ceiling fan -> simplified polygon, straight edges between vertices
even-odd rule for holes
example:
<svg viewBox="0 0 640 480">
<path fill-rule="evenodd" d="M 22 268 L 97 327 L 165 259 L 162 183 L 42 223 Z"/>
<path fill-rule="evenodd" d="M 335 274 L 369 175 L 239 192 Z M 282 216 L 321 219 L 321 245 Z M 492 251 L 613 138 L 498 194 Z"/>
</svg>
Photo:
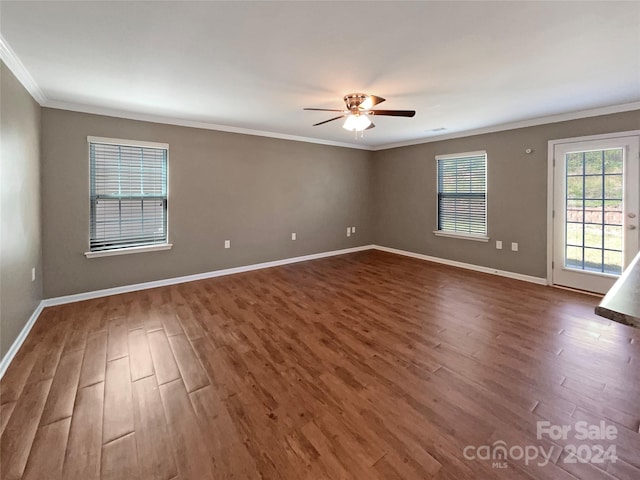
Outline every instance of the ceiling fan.
<svg viewBox="0 0 640 480">
<path fill-rule="evenodd" d="M 335 117 L 315 124 L 313 126 L 321 125 L 342 118 L 347 117 L 343 126 L 346 130 L 359 132 L 376 127 L 368 117 L 373 115 L 390 116 L 413 117 L 417 113 L 413 110 L 371 110 L 372 107 L 385 101 L 382 97 L 360 93 L 352 93 L 344 96 L 344 101 L 346 105 L 346 109 L 341 110 L 333 109 L 309 108 L 303 110 L 337 112 L 341 112 L 341 115 Z"/>
</svg>

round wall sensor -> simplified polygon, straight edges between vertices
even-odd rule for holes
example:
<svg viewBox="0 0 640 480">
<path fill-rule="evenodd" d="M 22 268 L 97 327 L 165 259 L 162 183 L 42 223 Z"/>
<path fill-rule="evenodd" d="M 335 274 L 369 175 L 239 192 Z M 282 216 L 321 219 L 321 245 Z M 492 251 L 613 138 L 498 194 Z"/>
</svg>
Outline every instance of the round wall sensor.
<svg viewBox="0 0 640 480">
<path fill-rule="evenodd" d="M 527 148 L 525 151 L 526 154 L 530 154 L 534 151 L 530 148 Z"/>
</svg>

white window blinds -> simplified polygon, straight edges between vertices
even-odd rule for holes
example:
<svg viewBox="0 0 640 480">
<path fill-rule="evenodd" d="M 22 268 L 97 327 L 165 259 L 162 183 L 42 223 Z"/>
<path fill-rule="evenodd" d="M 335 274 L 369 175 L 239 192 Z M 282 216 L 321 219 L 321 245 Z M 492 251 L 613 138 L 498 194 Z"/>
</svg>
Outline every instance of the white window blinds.
<svg viewBox="0 0 640 480">
<path fill-rule="evenodd" d="M 149 146 L 98 142 L 90 140 L 90 251 L 101 251 L 132 247 L 167 243 L 167 148 L 157 148 Z"/>
<path fill-rule="evenodd" d="M 483 236 L 487 234 L 486 193 L 487 189 L 486 172 L 487 157 L 485 152 L 476 152 L 467 154 L 440 156 L 436 157 L 438 166 L 438 231 Z"/>
</svg>

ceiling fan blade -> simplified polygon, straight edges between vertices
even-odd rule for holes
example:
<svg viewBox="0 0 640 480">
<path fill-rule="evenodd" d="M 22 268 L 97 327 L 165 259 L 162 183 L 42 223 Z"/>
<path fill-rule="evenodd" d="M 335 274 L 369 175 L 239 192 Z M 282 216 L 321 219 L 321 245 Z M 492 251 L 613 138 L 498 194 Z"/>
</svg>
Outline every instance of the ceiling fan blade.
<svg viewBox="0 0 640 480">
<path fill-rule="evenodd" d="M 320 111 L 339 112 L 344 112 L 344 110 L 335 109 L 331 109 L 313 108 L 305 108 L 302 110 Z"/>
<path fill-rule="evenodd" d="M 344 115 L 340 115 L 342 116 L 338 116 L 315 124 L 312 126 L 316 126 L 320 125 L 336 120 L 344 117 Z"/>
<path fill-rule="evenodd" d="M 372 110 L 366 113 L 376 115 L 391 116 L 412 117 L 417 113 L 413 110 Z"/>
<path fill-rule="evenodd" d="M 372 123 L 364 130 L 368 130 L 371 129 L 375 127 L 375 125 L 376 124 Z"/>
<path fill-rule="evenodd" d="M 374 106 L 385 101 L 387 99 L 373 95 L 369 95 L 370 103 L 371 101 L 371 106 Z"/>
<path fill-rule="evenodd" d="M 367 95 L 364 99 L 358 106 L 358 107 L 361 111 L 364 110 L 368 110 L 372 108 L 374 106 L 385 101 L 385 99 L 384 98 L 373 95 Z M 349 104 L 346 105 L 349 106 Z"/>
</svg>

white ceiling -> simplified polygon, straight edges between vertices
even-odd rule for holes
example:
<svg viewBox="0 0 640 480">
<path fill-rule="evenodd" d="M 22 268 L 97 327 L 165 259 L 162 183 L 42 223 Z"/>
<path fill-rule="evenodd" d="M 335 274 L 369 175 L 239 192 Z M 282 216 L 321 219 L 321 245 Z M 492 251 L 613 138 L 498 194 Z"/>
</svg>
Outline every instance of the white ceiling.
<svg viewBox="0 0 640 480">
<path fill-rule="evenodd" d="M 125 116 L 153 115 L 176 121 L 192 121 L 371 147 L 412 141 L 543 117 L 640 101 L 640 2 L 229 2 L 1 2 L 0 32 L 45 95 L 47 105 L 91 111 L 120 111 Z M 364 138 L 354 141 L 354 134 L 341 129 L 341 120 L 317 127 L 310 126 L 334 115 L 330 113 L 302 111 L 302 107 L 343 108 L 342 96 L 352 92 L 371 93 L 388 99 L 380 108 L 417 110 L 415 118 L 374 117 L 377 128 L 365 132 Z"/>
</svg>

